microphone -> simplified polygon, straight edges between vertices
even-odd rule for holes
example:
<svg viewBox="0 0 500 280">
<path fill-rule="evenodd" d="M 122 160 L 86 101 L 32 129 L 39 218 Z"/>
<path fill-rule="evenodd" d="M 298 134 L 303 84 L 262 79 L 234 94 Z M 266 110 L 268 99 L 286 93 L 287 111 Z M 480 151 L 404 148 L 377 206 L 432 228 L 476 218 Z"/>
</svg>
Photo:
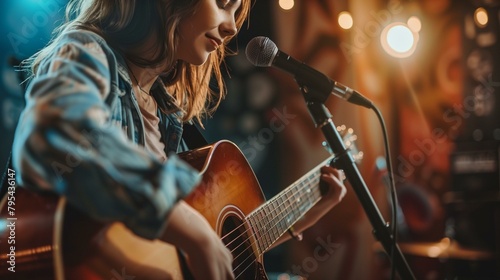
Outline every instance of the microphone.
<svg viewBox="0 0 500 280">
<path fill-rule="evenodd" d="M 254 65 L 260 67 L 266 67 L 273 66 L 292 74 L 298 82 L 303 84 L 320 92 L 324 96 L 321 96 L 322 102 L 326 101 L 329 95 L 332 94 L 345 100 L 351 103 L 363 106 L 367 108 L 373 108 L 372 102 L 358 92 L 329 78 L 324 74 L 305 64 L 296 60 L 289 55 L 279 50 L 273 41 L 266 37 L 259 36 L 252 39 L 248 44 L 246 48 L 246 55 L 248 60 Z"/>
</svg>

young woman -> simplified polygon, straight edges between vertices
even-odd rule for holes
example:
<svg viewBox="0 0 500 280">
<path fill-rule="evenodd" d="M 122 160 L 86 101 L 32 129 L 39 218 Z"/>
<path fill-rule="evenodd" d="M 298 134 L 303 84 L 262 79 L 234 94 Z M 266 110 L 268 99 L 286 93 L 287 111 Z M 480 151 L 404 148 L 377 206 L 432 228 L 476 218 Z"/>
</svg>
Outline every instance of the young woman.
<svg viewBox="0 0 500 280">
<path fill-rule="evenodd" d="M 204 218 L 181 199 L 199 183 L 200 175 L 174 154 L 187 148 L 182 140 L 183 122 L 199 121 L 216 108 L 225 92 L 219 67 L 226 53 L 225 46 L 237 33 L 246 18 L 250 8 L 250 0 L 71 0 L 68 6 L 68 21 L 59 28 L 50 44 L 26 62 L 33 74 L 27 90 L 27 105 L 19 122 L 13 149 L 13 163 L 18 175 L 19 184 L 31 189 L 51 191 L 66 197 L 68 202 L 96 220 L 107 222 L 121 221 L 138 236 L 150 239 L 159 239 L 175 245 L 187 254 L 192 272 L 197 279 L 232 279 L 231 254 Z M 325 166 L 322 170 L 322 180 L 330 187 L 321 201 L 295 227 L 299 232 L 309 227 L 341 200 L 345 193 L 339 171 Z M 218 90 L 213 93 L 208 85 L 211 78 L 218 82 Z"/>
</svg>

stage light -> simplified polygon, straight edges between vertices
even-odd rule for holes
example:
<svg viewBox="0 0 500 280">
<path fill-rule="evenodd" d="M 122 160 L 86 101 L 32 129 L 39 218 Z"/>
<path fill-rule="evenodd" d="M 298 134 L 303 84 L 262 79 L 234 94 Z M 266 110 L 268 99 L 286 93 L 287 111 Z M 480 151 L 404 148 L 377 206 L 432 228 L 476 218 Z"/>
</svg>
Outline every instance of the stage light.
<svg viewBox="0 0 500 280">
<path fill-rule="evenodd" d="M 404 53 L 409 51 L 414 43 L 414 39 L 411 31 L 408 27 L 401 25 L 397 25 L 392 27 L 388 31 L 386 40 L 390 48 L 395 51 L 399 53 Z"/>
<path fill-rule="evenodd" d="M 350 13 L 346 11 L 344 11 L 340 13 L 338 17 L 338 22 L 340 27 L 347 30 L 348 29 L 352 28 L 353 24 L 353 19 Z"/>
<path fill-rule="evenodd" d="M 485 9 L 481 7 L 479 8 L 477 8 L 474 13 L 474 19 L 477 25 L 482 28 L 486 26 L 488 22 L 488 15 Z"/>
<path fill-rule="evenodd" d="M 418 32 L 414 32 L 409 26 L 403 23 L 399 22 L 394 23 L 390 24 L 383 29 L 381 33 L 381 43 L 384 50 L 390 55 L 397 58 L 405 58 L 411 56 L 415 50 L 418 40 Z"/>
<path fill-rule="evenodd" d="M 421 22 L 419 18 L 415 16 L 413 16 L 409 18 L 407 22 L 408 27 L 414 32 L 418 33 L 421 29 L 422 25 L 421 26 Z"/>
<path fill-rule="evenodd" d="M 287 10 L 289 10 L 293 8 L 294 6 L 294 0 L 279 0 L 279 5 L 282 9 Z"/>
</svg>

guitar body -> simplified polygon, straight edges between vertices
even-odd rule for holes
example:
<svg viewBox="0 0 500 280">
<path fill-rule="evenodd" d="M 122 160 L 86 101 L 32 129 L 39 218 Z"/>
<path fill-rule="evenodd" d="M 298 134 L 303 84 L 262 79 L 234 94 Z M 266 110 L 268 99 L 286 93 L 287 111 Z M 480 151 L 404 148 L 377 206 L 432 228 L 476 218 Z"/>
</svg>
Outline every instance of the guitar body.
<svg viewBox="0 0 500 280">
<path fill-rule="evenodd" d="M 22 188 L 17 188 L 15 195 L 15 216 L 8 215 L 6 196 L 0 204 L 0 221 L 14 222 L 15 228 L 4 227 L 0 229 L 0 279 L 46 279 L 95 280 L 170 279 L 192 279 L 183 256 L 175 247 L 163 242 L 146 240 L 138 237 L 132 233 L 120 222 L 107 225 L 96 223 L 66 204 L 65 199 L 49 194 L 41 194 L 30 192 Z M 203 215 L 219 235 L 233 253 L 233 269 L 239 279 L 267 279 L 262 264 L 262 257 L 252 230 L 245 217 L 265 202 L 260 186 L 249 164 L 237 146 L 228 141 L 222 141 L 179 155 L 203 174 L 202 183 L 184 200 Z M 9 236 L 16 244 L 8 244 Z M 13 264 L 15 272 L 9 271 Z"/>
</svg>

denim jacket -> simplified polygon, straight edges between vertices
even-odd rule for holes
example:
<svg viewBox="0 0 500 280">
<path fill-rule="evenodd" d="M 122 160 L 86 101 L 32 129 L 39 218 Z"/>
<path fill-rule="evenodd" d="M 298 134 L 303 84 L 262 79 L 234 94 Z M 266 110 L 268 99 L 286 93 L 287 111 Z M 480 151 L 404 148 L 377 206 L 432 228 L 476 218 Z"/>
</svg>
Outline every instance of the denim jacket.
<svg viewBox="0 0 500 280">
<path fill-rule="evenodd" d="M 103 38 L 90 31 L 67 31 L 60 36 L 53 52 L 42 59 L 34 78 L 30 82 L 26 94 L 26 106 L 18 123 L 13 146 L 13 165 L 16 171 L 19 185 L 35 190 L 51 191 L 66 197 L 68 202 L 93 218 L 103 222 L 121 221 L 135 233 L 149 239 L 157 238 L 163 232 L 169 212 L 177 201 L 189 193 L 200 181 L 200 174 L 175 155 L 183 146 L 181 141 L 182 125 L 178 119 L 180 113 L 165 114 L 158 112 L 161 121 L 160 129 L 168 160 L 163 163 L 144 148 L 144 126 L 124 60 L 121 55 L 110 48 Z M 154 86 L 153 94 L 158 101 L 173 105 L 159 79 Z"/>
</svg>

